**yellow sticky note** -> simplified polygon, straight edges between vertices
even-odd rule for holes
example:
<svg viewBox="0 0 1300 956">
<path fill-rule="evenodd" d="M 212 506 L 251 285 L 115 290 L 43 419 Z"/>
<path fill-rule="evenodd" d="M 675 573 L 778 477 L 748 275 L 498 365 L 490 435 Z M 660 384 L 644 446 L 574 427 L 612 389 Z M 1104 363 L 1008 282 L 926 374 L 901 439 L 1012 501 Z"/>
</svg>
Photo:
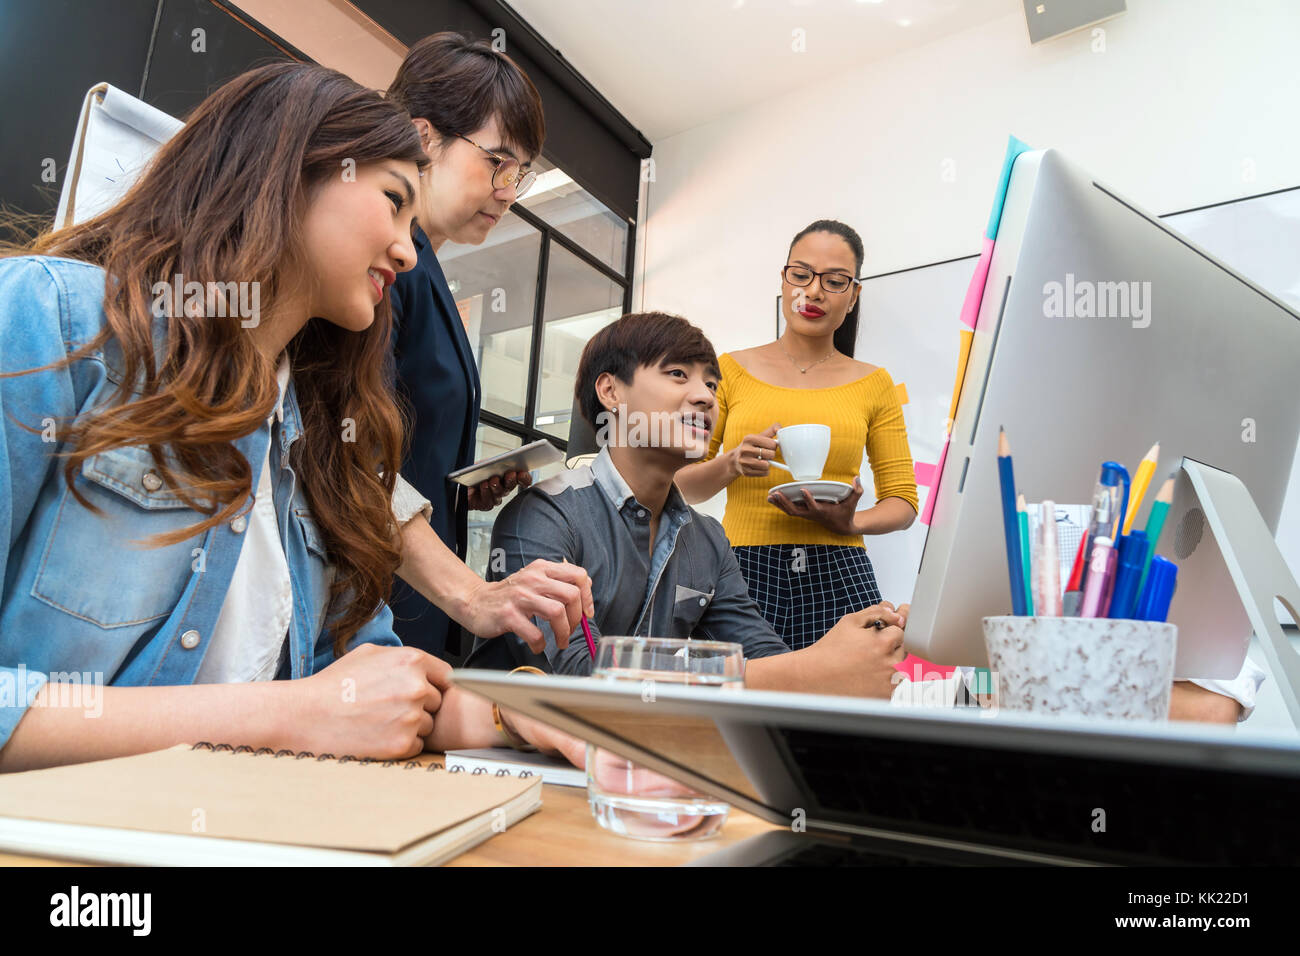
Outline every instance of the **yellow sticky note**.
<svg viewBox="0 0 1300 956">
<path fill-rule="evenodd" d="M 973 340 L 973 330 L 960 330 L 961 342 L 956 375 L 949 415 L 949 424 L 950 428 L 955 415 Z"/>
</svg>

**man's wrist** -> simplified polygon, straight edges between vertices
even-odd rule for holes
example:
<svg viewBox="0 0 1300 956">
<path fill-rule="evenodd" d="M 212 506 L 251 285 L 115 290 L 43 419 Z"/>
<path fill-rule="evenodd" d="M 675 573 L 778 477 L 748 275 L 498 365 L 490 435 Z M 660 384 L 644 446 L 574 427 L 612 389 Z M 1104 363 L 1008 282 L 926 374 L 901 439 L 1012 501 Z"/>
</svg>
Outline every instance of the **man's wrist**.
<svg viewBox="0 0 1300 956">
<path fill-rule="evenodd" d="M 806 661 L 809 647 L 797 651 L 746 660 L 745 671 L 745 687 L 752 689 L 777 690 L 799 690 L 802 686 L 801 674 L 803 665 Z"/>
</svg>

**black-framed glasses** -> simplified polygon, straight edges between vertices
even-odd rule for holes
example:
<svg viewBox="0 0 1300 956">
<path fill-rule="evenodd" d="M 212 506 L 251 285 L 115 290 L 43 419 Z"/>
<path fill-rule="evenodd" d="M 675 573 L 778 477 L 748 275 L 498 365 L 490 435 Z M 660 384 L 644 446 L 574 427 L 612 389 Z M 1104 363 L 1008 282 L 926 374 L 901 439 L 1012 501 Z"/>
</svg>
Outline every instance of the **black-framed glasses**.
<svg viewBox="0 0 1300 956">
<path fill-rule="evenodd" d="M 798 287 L 805 287 L 810 286 L 814 278 L 820 278 L 821 286 L 826 292 L 840 294 L 849 290 L 854 284 L 859 283 L 857 279 L 839 272 L 815 272 L 805 267 L 797 265 L 787 265 L 782 269 L 783 278 L 792 285 Z"/>
<path fill-rule="evenodd" d="M 522 197 L 536 181 L 538 174 L 536 170 L 523 170 L 517 160 L 499 155 L 483 147 L 467 137 L 460 134 L 454 134 L 479 149 L 494 161 L 494 171 L 492 181 L 494 189 L 505 189 L 514 185 L 516 200 Z"/>
</svg>

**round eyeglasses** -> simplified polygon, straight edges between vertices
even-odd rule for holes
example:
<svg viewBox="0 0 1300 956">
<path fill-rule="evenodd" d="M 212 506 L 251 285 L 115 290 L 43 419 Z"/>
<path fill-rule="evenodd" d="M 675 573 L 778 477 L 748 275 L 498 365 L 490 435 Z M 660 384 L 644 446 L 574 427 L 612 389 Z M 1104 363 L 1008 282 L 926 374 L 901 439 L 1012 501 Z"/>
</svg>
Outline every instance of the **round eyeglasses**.
<svg viewBox="0 0 1300 956">
<path fill-rule="evenodd" d="M 521 199 L 536 181 L 539 173 L 535 170 L 523 170 L 518 161 L 509 157 L 505 157 L 485 148 L 463 135 L 455 134 L 460 138 L 474 146 L 487 155 L 494 164 L 492 182 L 494 189 L 500 190 L 514 186 L 516 200 Z"/>
<path fill-rule="evenodd" d="M 842 273 L 836 272 L 815 272 L 805 267 L 796 265 L 788 265 L 783 268 L 782 273 L 785 281 L 796 287 L 805 287 L 810 286 L 814 278 L 820 278 L 821 286 L 826 292 L 839 294 L 845 292 L 859 280 Z"/>
</svg>

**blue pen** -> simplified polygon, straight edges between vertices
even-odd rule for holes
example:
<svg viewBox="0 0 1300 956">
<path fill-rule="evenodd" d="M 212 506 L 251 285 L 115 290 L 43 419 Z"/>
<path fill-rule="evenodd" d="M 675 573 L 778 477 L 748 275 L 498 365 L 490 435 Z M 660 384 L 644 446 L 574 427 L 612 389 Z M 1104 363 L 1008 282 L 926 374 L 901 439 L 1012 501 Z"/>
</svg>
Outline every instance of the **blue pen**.
<svg viewBox="0 0 1300 956">
<path fill-rule="evenodd" d="M 1115 461 L 1107 461 L 1102 463 L 1100 476 L 1094 491 L 1092 520 L 1089 530 L 1090 537 L 1105 536 L 1117 542 L 1121 530 L 1128 503 L 1130 488 L 1130 478 L 1124 466 Z M 1122 498 L 1119 488 L 1122 484 Z"/>
<path fill-rule="evenodd" d="M 1119 538 L 1117 571 L 1110 604 L 1106 616 L 1112 618 L 1133 618 L 1138 596 L 1138 589 L 1147 550 L 1147 539 L 1144 531 L 1138 530 Z"/>
<path fill-rule="evenodd" d="M 1145 584 L 1138 601 L 1135 617 L 1139 620 L 1165 622 L 1173 595 L 1176 588 L 1177 566 L 1163 557 L 1155 556 L 1150 563 Z"/>
<path fill-rule="evenodd" d="M 1091 559 L 1095 541 L 1100 537 L 1107 537 L 1113 546 L 1117 546 L 1117 540 L 1127 508 L 1131 480 L 1124 466 L 1113 461 L 1102 462 L 1100 474 L 1093 493 L 1090 522 L 1080 547 L 1081 560 L 1076 562 L 1075 571 L 1081 574 L 1076 578 L 1073 572 L 1066 588 L 1067 592 L 1083 590 L 1086 578 L 1086 566 Z M 1123 485 L 1122 496 L 1119 486 Z"/>
</svg>

